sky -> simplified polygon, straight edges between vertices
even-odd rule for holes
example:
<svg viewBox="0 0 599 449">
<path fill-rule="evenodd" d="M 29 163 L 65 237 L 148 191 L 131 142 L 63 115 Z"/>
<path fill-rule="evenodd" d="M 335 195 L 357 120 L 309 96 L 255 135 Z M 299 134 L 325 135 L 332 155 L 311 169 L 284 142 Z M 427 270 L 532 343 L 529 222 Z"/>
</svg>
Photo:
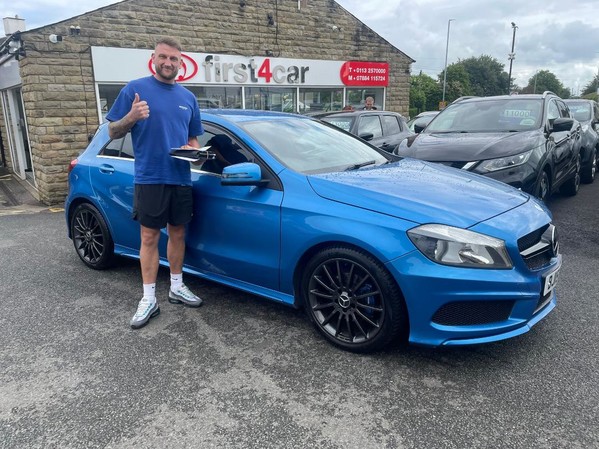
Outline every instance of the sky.
<svg viewBox="0 0 599 449">
<path fill-rule="evenodd" d="M 599 5 L 597 0 L 571 0 L 567 2 L 556 0 L 335 0 L 343 7 L 393 45 L 416 61 L 412 66 L 412 75 L 422 72 L 435 78 L 444 70 L 446 54 L 448 65 L 467 58 L 488 55 L 505 65 L 505 71 L 509 72 L 509 57 L 513 41 L 515 57 L 512 64 L 512 76 L 519 87 L 524 87 L 538 70 L 549 70 L 576 96 L 599 72 Z M 117 2 L 108 0 L 9 0 L 0 2 L 1 18 L 18 16 L 24 19 L 28 30 L 63 20 Z M 512 22 L 516 25 L 515 40 Z"/>
</svg>

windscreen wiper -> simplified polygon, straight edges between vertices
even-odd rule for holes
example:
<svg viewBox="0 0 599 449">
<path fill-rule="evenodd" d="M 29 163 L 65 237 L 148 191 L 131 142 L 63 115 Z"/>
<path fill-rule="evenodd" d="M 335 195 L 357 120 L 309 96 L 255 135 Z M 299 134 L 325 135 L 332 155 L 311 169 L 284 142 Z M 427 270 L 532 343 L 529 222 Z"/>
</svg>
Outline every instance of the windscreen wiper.
<svg viewBox="0 0 599 449">
<path fill-rule="evenodd" d="M 373 165 L 377 162 L 374 160 L 370 160 L 372 161 L 368 161 L 361 163 L 351 165 L 346 168 L 345 171 L 349 171 L 356 170 L 369 165 Z"/>
</svg>

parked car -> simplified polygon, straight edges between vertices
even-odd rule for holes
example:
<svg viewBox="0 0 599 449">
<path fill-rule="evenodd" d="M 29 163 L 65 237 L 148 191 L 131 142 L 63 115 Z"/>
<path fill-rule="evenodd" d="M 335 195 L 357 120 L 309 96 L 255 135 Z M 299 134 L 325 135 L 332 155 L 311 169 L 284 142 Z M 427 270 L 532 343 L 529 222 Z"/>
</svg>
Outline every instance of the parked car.
<svg viewBox="0 0 599 449">
<path fill-rule="evenodd" d="M 555 281 L 562 262 L 556 233 L 549 211 L 539 201 L 509 186 L 484 177 L 417 160 L 397 158 L 333 126 L 301 115 L 259 111 L 226 109 L 202 113 L 205 132 L 199 143 L 203 145 L 215 136 L 226 136 L 240 162 L 215 173 L 191 166 L 195 212 L 187 234 L 184 272 L 295 307 L 303 307 L 319 332 L 332 343 L 351 351 L 373 351 L 402 338 L 423 345 L 464 345 L 496 341 L 525 333 L 556 307 Z M 69 191 L 65 206 L 66 226 L 77 256 L 91 269 L 109 268 L 115 255 L 139 258 L 140 227 L 132 218 L 134 162 L 130 138 L 110 140 L 106 124 L 102 124 L 86 150 L 70 164 Z M 159 246 L 161 264 L 166 266 L 166 235 L 164 229 Z"/>
<path fill-rule="evenodd" d="M 365 140 L 387 152 L 393 152 L 402 140 L 414 134 L 409 130 L 405 118 L 396 112 L 372 110 L 367 111 L 363 110 L 354 111 L 334 112 L 318 114 L 311 116 L 332 124 Z"/>
<path fill-rule="evenodd" d="M 546 92 L 541 94 L 482 97 L 474 97 L 454 102 L 435 117 L 421 133 L 407 139 L 400 144 L 395 154 L 440 163 L 487 176 L 499 180 L 536 196 L 545 201 L 558 189 L 565 195 L 576 195 L 580 184 L 581 160 L 580 149 L 581 145 L 580 124 L 572 118 L 564 101 L 554 94 Z"/>
<path fill-rule="evenodd" d="M 599 134 L 597 130 L 599 123 L 599 107 L 596 101 L 581 99 L 568 99 L 564 102 L 568 105 L 572 115 L 581 125 L 581 181 L 585 183 L 592 183 L 596 175 L 597 165 L 599 162 Z"/>
<path fill-rule="evenodd" d="M 420 113 L 413 118 L 408 121 L 407 125 L 411 132 L 417 133 L 421 132 L 440 111 L 425 111 Z M 417 130 L 414 128 L 417 127 Z"/>
</svg>

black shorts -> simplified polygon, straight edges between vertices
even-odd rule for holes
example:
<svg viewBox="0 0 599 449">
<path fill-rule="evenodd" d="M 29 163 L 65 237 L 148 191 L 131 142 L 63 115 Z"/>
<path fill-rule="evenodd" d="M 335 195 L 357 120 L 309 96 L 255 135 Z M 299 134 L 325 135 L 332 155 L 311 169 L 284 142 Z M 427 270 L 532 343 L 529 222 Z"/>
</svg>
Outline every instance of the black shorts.
<svg viewBox="0 0 599 449">
<path fill-rule="evenodd" d="M 161 229 L 166 227 L 167 223 L 173 225 L 186 225 L 191 221 L 193 212 L 193 204 L 192 187 L 190 186 L 155 184 L 135 184 L 135 189 L 133 211 L 132 217 L 145 227 L 155 229 Z"/>
</svg>

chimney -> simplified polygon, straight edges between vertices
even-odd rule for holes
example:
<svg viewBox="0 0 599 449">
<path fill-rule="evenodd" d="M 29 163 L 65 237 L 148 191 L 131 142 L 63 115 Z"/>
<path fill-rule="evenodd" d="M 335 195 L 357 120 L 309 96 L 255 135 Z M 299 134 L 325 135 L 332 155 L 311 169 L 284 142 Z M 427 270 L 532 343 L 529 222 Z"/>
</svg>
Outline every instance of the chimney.
<svg viewBox="0 0 599 449">
<path fill-rule="evenodd" d="M 16 32 L 21 32 L 26 30 L 25 20 L 18 17 L 16 14 L 14 18 L 10 17 L 3 18 L 4 31 L 6 36 L 14 34 Z"/>
</svg>

